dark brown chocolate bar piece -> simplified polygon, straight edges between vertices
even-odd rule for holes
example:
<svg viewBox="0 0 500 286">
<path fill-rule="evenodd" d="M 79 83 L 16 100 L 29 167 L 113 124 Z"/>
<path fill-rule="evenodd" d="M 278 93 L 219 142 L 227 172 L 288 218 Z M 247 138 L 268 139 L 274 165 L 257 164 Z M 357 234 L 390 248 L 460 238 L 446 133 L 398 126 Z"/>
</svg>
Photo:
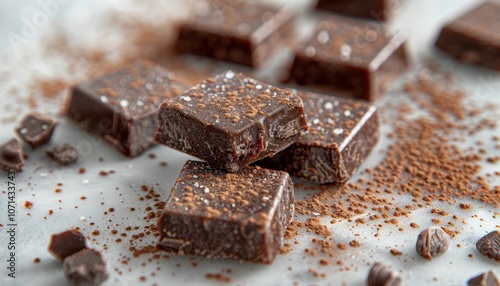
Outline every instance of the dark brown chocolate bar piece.
<svg viewBox="0 0 500 286">
<path fill-rule="evenodd" d="M 47 156 L 57 163 L 58 164 L 64 166 L 72 164 L 79 160 L 79 154 L 75 148 L 72 145 L 65 143 L 54 146 L 53 148 L 52 148 L 46 151 Z"/>
<path fill-rule="evenodd" d="M 391 271 L 387 266 L 377 261 L 370 270 L 367 281 L 367 286 L 398 286 L 402 284 L 402 280 L 400 276 L 395 271 Z"/>
<path fill-rule="evenodd" d="M 32 112 L 24 117 L 20 124 L 16 129 L 16 133 L 20 136 L 22 140 L 28 143 L 33 149 L 50 141 L 54 129 L 57 124 L 56 120 L 50 118 L 35 112 Z"/>
<path fill-rule="evenodd" d="M 22 168 L 25 164 L 24 155 L 21 147 L 21 143 L 17 139 L 13 138 L 0 145 L 0 168 L 8 172 L 21 172 Z"/>
<path fill-rule="evenodd" d="M 495 274 L 493 271 L 489 271 L 483 273 L 468 280 L 467 285 L 470 286 L 500 286 L 500 280 Z"/>
<path fill-rule="evenodd" d="M 203 0 L 196 2 L 193 17 L 181 26 L 176 45 L 177 50 L 181 52 L 187 52 L 250 66 L 258 67 L 268 62 L 269 58 L 276 53 L 293 31 L 294 27 L 295 12 L 289 9 L 270 6 L 260 1 L 232 0 Z"/>
<path fill-rule="evenodd" d="M 152 62 L 142 60 L 138 60 L 116 71 L 85 83 L 79 85 L 75 87 L 69 99 L 65 113 L 67 117 L 79 124 L 82 129 L 101 137 L 124 155 L 132 157 L 139 155 L 153 144 L 153 138 L 157 123 L 158 110 L 161 103 L 181 93 L 187 88 L 176 79 L 175 75 L 164 68 Z"/>
<path fill-rule="evenodd" d="M 500 71 L 500 3 L 493 1 L 485 1 L 467 12 L 463 15 L 444 26 L 436 42 L 437 47 L 454 57 L 464 62 L 479 65 L 499 71 Z"/>
<path fill-rule="evenodd" d="M 78 252 L 84 249 L 88 248 L 87 242 L 85 236 L 77 230 L 69 230 L 58 234 L 53 234 L 48 247 L 48 251 L 57 259 L 62 262 L 69 256 Z"/>
<path fill-rule="evenodd" d="M 64 274 L 69 283 L 74 286 L 82 286 L 99 285 L 108 279 L 109 275 L 107 269 L 107 262 L 100 252 L 93 249 L 84 249 L 67 257 L 63 263 L 63 268 Z"/>
<path fill-rule="evenodd" d="M 317 0 L 316 9 L 325 10 L 348 15 L 372 19 L 380 21 L 386 21 L 392 18 L 395 9 L 399 4 L 399 0 Z"/>
<path fill-rule="evenodd" d="M 289 172 L 292 176 L 320 184 L 331 183 L 341 184 L 346 182 L 363 162 L 377 143 L 379 136 L 379 125 L 376 107 L 365 101 L 306 92 L 298 92 L 304 104 L 309 130 L 295 143 L 272 157 L 265 158 L 255 163 L 260 166 Z"/>
<path fill-rule="evenodd" d="M 176 98 L 162 104 L 159 114 L 158 128 L 155 139 L 158 142 L 201 159 L 232 172 L 236 172 L 241 168 L 261 158 L 272 155 L 284 149 L 296 141 L 300 135 L 307 127 L 301 99 L 296 95 L 231 71 L 227 72 L 205 80 Z"/>
<path fill-rule="evenodd" d="M 295 49 L 295 59 L 290 69 L 287 81 L 298 84 L 311 86 L 353 97 L 368 100 L 375 100 L 378 95 L 385 92 L 394 78 L 398 76 L 409 67 L 409 62 L 406 50 L 406 37 L 401 34 L 389 35 L 384 26 L 378 23 L 369 23 L 348 18 L 331 16 L 323 18 L 318 24 L 312 36 Z"/>
<path fill-rule="evenodd" d="M 203 162 L 188 161 L 184 166 L 172 190 L 158 223 L 161 235 L 158 247 L 169 252 L 182 255 L 199 255 L 212 258 L 221 258 L 237 260 L 241 262 L 251 262 L 272 263 L 281 246 L 285 229 L 293 217 L 294 209 L 294 189 L 292 181 L 287 173 L 254 167 L 247 167 L 236 173 L 231 173 L 218 169 L 207 163 Z"/>
</svg>

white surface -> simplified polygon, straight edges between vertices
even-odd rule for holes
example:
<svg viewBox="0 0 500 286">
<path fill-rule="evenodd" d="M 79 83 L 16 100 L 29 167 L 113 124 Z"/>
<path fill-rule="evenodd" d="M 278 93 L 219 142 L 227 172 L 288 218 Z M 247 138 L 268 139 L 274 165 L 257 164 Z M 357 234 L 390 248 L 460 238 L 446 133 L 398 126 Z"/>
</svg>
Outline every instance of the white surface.
<svg viewBox="0 0 500 286">
<path fill-rule="evenodd" d="M 152 206 L 152 200 L 140 201 L 142 184 L 153 187 L 165 201 L 183 163 L 190 157 L 158 145 L 139 158 L 131 159 L 124 158 L 104 143 L 89 136 L 62 120 L 50 144 L 68 142 L 79 148 L 83 158 L 77 166 L 58 168 L 43 155 L 44 146 L 34 152 L 25 148 L 29 158 L 23 172 L 18 174 L 15 181 L 19 190 L 17 194 L 17 262 L 16 279 L 7 278 L 5 263 L 7 239 L 6 233 L 6 194 L 0 193 L 0 232 L 0 285 L 66 285 L 61 266 L 46 250 L 51 234 L 79 226 L 91 239 L 90 244 L 100 251 L 105 243 L 108 248 L 104 253 L 108 259 L 111 276 L 105 285 L 226 285 L 204 277 L 206 273 L 220 273 L 222 269 L 231 269 L 233 285 L 292 285 L 295 281 L 302 285 L 363 285 L 369 268 L 368 262 L 383 261 L 402 273 L 405 285 L 463 285 L 470 276 L 491 269 L 498 269 L 498 265 L 480 256 L 474 246 L 477 239 L 500 224 L 494 214 L 495 210 L 473 203 L 473 210 L 465 213 L 455 205 L 434 205 L 451 213 L 443 221 L 451 220 L 451 215 L 456 214 L 467 222 L 453 241 L 451 249 L 447 254 L 429 263 L 422 260 L 414 252 L 415 239 L 420 229 L 409 228 L 409 222 L 416 222 L 422 228 L 430 225 L 429 207 L 414 211 L 409 218 L 399 218 L 400 226 L 406 227 L 404 232 L 397 231 L 399 226 L 384 226 L 375 238 L 379 221 L 356 226 L 353 222 L 341 221 L 331 226 L 335 243 L 347 243 L 354 239 L 362 243 L 361 247 L 336 252 L 336 259 L 343 261 L 344 265 L 319 266 L 318 259 L 305 254 L 304 249 L 310 246 L 311 234 L 305 234 L 298 238 L 300 244 L 288 255 L 279 255 L 272 266 L 241 264 L 231 261 L 172 256 L 148 263 L 148 255 L 130 259 L 128 266 L 121 264 L 122 256 L 131 257 L 128 240 L 132 232 L 117 245 L 113 242 L 116 237 L 110 234 L 111 228 L 120 231 L 127 226 L 144 226 L 145 207 Z M 500 104 L 500 78 L 494 72 L 457 63 L 434 50 L 432 44 L 443 22 L 452 18 L 478 1 L 472 0 L 406 0 L 390 27 L 408 32 L 411 36 L 410 49 L 418 68 L 420 60 L 431 57 L 454 70 L 462 85 L 475 94 L 475 98 L 480 102 L 493 101 Z M 10 66 L 22 57 L 15 53 L 6 36 L 8 32 L 20 33 L 24 13 L 30 13 L 29 6 L 37 8 L 37 1 L 12 1 L 0 0 L 0 52 L 8 55 L 3 58 L 4 64 L 19 82 L 29 82 L 31 74 L 26 69 L 53 73 L 64 72 L 42 62 L 25 62 L 22 67 Z M 132 11 L 133 7 L 118 1 L 68 1 L 52 19 L 50 23 L 63 23 L 64 29 L 73 29 L 83 36 L 90 32 L 80 26 L 92 13 L 100 13 L 111 7 Z M 16 98 L 9 95 L 7 82 L 0 82 L 0 109 L 7 114 Z M 377 148 L 362 167 L 376 166 L 388 142 L 383 138 Z M 12 137 L 13 123 L 0 125 L 0 142 Z M 25 48 L 36 49 L 36 39 L 51 32 L 48 24 L 40 30 Z M 327 278 L 315 278 L 307 271 L 311 268 L 327 274 Z M 97 174 L 102 170 L 115 170 L 117 174 L 101 177 Z M 388 251 L 394 248 L 404 252 L 402 257 L 393 257 Z M 297 197 L 310 196 L 312 191 L 296 190 Z M 25 200 L 34 202 L 33 209 L 27 210 L 22 206 Z M 398 203 L 403 205 L 412 198 L 398 195 Z M 280 64 L 275 64 L 269 69 L 260 72 L 275 76 L 274 68 Z M 46 112 L 55 113 L 60 106 L 46 106 Z M 156 238 L 147 238 L 137 246 L 150 244 Z M 490 165 L 484 171 L 500 170 L 499 165 Z M 80 164 L 88 171 L 82 175 L 77 173 Z M 500 153 L 487 145 L 491 157 Z M 478 138 L 490 138 L 492 133 L 481 133 Z M 97 228 L 101 234 L 96 237 L 89 234 Z M 111 207 L 116 208 L 112 214 L 102 215 Z M 157 159 L 148 158 L 147 153 L 156 153 Z M 167 161 L 168 167 L 160 167 L 159 161 Z M 2 177 L 0 189 L 5 191 L 6 185 Z M 139 282 L 139 276 L 147 276 L 146 282 Z M 39 264 L 32 263 L 35 257 L 42 259 Z M 298 1 L 302 6 L 307 7 L 308 1 Z M 136 207 L 136 212 L 128 212 L 130 207 Z M 383 126 L 384 135 L 388 132 L 388 126 Z M 18 113 L 29 110 L 21 107 Z M 120 276 L 114 268 L 124 272 Z M 62 193 L 53 192 L 61 187 Z M 48 216 L 49 208 L 55 212 Z M 198 266 L 192 267 L 191 262 L 196 262 Z M 86 200 L 80 200 L 80 196 L 86 196 Z"/>
</svg>

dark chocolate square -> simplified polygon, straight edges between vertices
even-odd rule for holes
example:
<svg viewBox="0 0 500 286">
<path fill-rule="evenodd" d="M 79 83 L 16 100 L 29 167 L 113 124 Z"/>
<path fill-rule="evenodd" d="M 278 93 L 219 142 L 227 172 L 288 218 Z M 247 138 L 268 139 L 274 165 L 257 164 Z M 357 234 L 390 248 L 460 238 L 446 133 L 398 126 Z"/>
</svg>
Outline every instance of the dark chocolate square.
<svg viewBox="0 0 500 286">
<path fill-rule="evenodd" d="M 317 0 L 316 9 L 325 10 L 348 15 L 372 19 L 380 21 L 386 21 L 392 18 L 395 9 L 399 4 L 399 0 Z"/>
<path fill-rule="evenodd" d="M 21 139 L 29 144 L 33 149 L 38 147 L 49 142 L 52 136 L 54 129 L 57 124 L 56 120 L 50 118 L 35 112 L 32 112 L 24 117 L 17 128 L 15 130 L 18 135 Z"/>
<path fill-rule="evenodd" d="M 272 263 L 282 244 L 285 228 L 293 218 L 294 208 L 294 189 L 292 181 L 287 173 L 254 167 L 247 167 L 236 173 L 229 173 L 204 162 L 188 161 L 184 166 L 171 192 L 159 221 L 160 239 L 158 246 L 162 249 L 175 254 L 186 255 L 197 255 L 213 258 L 222 258 L 248 262 Z"/>
<path fill-rule="evenodd" d="M 373 22 L 360 21 L 348 18 L 331 16 L 323 18 L 317 25 L 314 34 L 295 49 L 295 58 L 289 73 L 288 81 L 294 83 L 316 87 L 332 92 L 367 100 L 374 100 L 380 94 L 386 91 L 392 80 L 408 68 L 409 64 L 406 51 L 406 37 L 401 34 L 390 35 L 383 25 Z"/>
<path fill-rule="evenodd" d="M 8 172 L 21 172 L 22 168 L 25 164 L 24 154 L 23 154 L 21 142 L 15 138 L 13 138 L 0 145 L 0 168 Z"/>
<path fill-rule="evenodd" d="M 275 154 L 295 142 L 307 126 L 301 99 L 296 95 L 245 76 L 228 71 L 213 78 L 209 78 L 177 97 L 163 104 L 160 108 L 158 126 L 155 139 L 158 142 L 206 161 L 214 165 L 232 172 L 236 172 L 241 168 L 261 158 Z"/>
<path fill-rule="evenodd" d="M 363 162 L 377 143 L 379 138 L 379 125 L 376 107 L 364 101 L 300 91 L 299 95 L 303 101 L 309 128 L 308 132 L 297 142 L 272 157 L 269 157 L 255 163 L 256 165 L 288 172 L 294 177 L 322 184 L 328 183 L 337 184 L 345 183 Z"/>
<path fill-rule="evenodd" d="M 190 20 L 181 25 L 176 46 L 177 50 L 181 52 L 187 52 L 250 66 L 259 67 L 266 63 L 269 59 L 282 45 L 293 31 L 294 26 L 295 12 L 289 9 L 271 6 L 261 1 L 229 0 L 202 0 L 196 2 L 193 15 Z"/>
<path fill-rule="evenodd" d="M 132 157 L 140 155 L 153 144 L 153 137 L 156 129 L 158 109 L 161 103 L 183 92 L 187 87 L 178 80 L 172 72 L 152 62 L 144 60 L 138 60 L 113 72 L 74 87 L 73 92 L 69 98 L 65 112 L 66 116 L 77 123 L 81 128 L 102 138 L 124 155 Z"/>
<path fill-rule="evenodd" d="M 436 46 L 450 55 L 464 62 L 479 65 L 499 71 L 500 71 L 500 3 L 493 1 L 486 1 L 468 11 L 463 15 L 444 26 L 436 42 Z"/>
</svg>

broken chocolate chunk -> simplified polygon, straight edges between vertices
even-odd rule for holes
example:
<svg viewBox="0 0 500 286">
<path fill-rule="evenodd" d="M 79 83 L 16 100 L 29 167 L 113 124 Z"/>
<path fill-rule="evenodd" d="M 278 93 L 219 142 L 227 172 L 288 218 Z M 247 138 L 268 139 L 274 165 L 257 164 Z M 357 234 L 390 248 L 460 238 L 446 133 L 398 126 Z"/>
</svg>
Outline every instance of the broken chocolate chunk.
<svg viewBox="0 0 500 286">
<path fill-rule="evenodd" d="M 477 250 L 483 255 L 492 260 L 498 262 L 500 262 L 500 231 L 496 230 L 495 230 L 482 237 L 482 238 L 477 241 L 476 246 Z"/>
<path fill-rule="evenodd" d="M 235 172 L 255 161 L 264 157 L 273 155 L 294 143 L 307 127 L 302 101 L 299 96 L 228 70 L 227 72 L 205 80 L 176 98 L 162 104 L 159 114 L 159 120 L 155 140 L 158 142 L 206 161 L 216 166 L 231 172 Z"/>
<path fill-rule="evenodd" d="M 188 52 L 250 66 L 257 67 L 263 66 L 283 45 L 288 37 L 292 34 L 294 26 L 295 12 L 290 9 L 273 7 L 262 1 L 230 0 L 203 0 L 197 1 L 193 16 L 181 26 L 175 48 L 180 52 Z"/>
<path fill-rule="evenodd" d="M 401 278 L 395 271 L 391 271 L 387 266 L 377 261 L 370 270 L 367 281 L 367 286 L 398 286 L 402 284 Z"/>
<path fill-rule="evenodd" d="M 236 173 L 229 173 L 204 162 L 188 161 L 184 166 L 170 194 L 158 223 L 160 233 L 159 248 L 175 254 L 186 255 L 199 255 L 212 258 L 220 258 L 233 259 L 242 262 L 251 262 L 272 263 L 282 244 L 285 228 L 293 218 L 294 208 L 294 189 L 292 181 L 287 173 L 254 167 L 246 167 Z"/>
<path fill-rule="evenodd" d="M 332 17 L 325 17 L 317 24 L 316 29 L 312 36 L 301 44 L 295 50 L 295 58 L 289 73 L 288 82 L 315 87 L 331 92 L 335 92 L 344 95 L 367 100 L 374 100 L 381 94 L 385 93 L 394 79 L 402 74 L 409 66 L 409 61 L 406 49 L 406 36 L 400 33 L 392 35 L 387 32 L 384 26 L 378 23 L 369 23 L 347 18 L 330 16 Z"/>
<path fill-rule="evenodd" d="M 23 118 L 20 124 L 16 129 L 16 133 L 20 136 L 22 140 L 26 142 L 34 149 L 50 141 L 55 127 L 57 125 L 57 121 L 55 120 L 35 112 L 32 112 Z"/>
<path fill-rule="evenodd" d="M 109 276 L 107 269 L 107 264 L 105 259 L 100 252 L 93 249 L 84 249 L 67 257 L 63 263 L 63 269 L 65 277 L 71 285 L 79 286 L 101 285 Z"/>
<path fill-rule="evenodd" d="M 495 274 L 493 271 L 489 271 L 483 273 L 468 280 L 467 285 L 470 286 L 500 286 L 500 280 Z"/>
<path fill-rule="evenodd" d="M 392 18 L 395 9 L 399 4 L 399 0 L 317 0 L 316 9 L 330 11 L 342 14 L 372 19 L 380 21 L 386 21 Z"/>
<path fill-rule="evenodd" d="M 49 245 L 48 250 L 55 258 L 62 262 L 67 257 L 84 249 L 88 248 L 87 242 L 85 236 L 77 230 L 69 230 L 58 234 L 53 234 L 50 241 Z"/>
<path fill-rule="evenodd" d="M 465 63 L 474 64 L 500 71 L 500 32 L 500 3 L 495 1 L 483 1 L 483 2 L 456 19 L 445 25 L 441 31 L 435 45 L 443 51 Z"/>
<path fill-rule="evenodd" d="M 254 164 L 267 168 L 285 171 L 298 178 L 322 184 L 330 183 L 335 184 L 341 184 L 346 182 L 363 162 L 377 143 L 379 136 L 379 125 L 376 107 L 364 101 L 300 91 L 298 95 L 302 98 L 309 129 L 298 141 L 286 149 L 276 154 L 272 157 L 267 157 Z"/>
<path fill-rule="evenodd" d="M 158 110 L 161 103 L 179 94 L 185 90 L 186 86 L 179 81 L 172 72 L 152 62 L 144 60 L 138 60 L 104 76 L 76 86 L 68 101 L 65 115 L 77 123 L 83 129 L 103 139 L 124 155 L 132 157 L 137 156 L 153 145 L 153 138 L 157 124 Z"/>
<path fill-rule="evenodd" d="M 60 165 L 69 165 L 75 163 L 79 158 L 79 154 L 75 148 L 71 145 L 66 143 L 62 144 L 60 144 L 46 151 L 47 156 Z"/>
<path fill-rule="evenodd" d="M 0 168 L 8 172 L 21 172 L 22 168 L 25 164 L 24 155 L 21 147 L 21 143 L 17 139 L 13 138 L 0 145 Z"/>
<path fill-rule="evenodd" d="M 444 232 L 441 228 L 437 227 L 430 227 L 423 230 L 419 235 L 416 244 L 416 252 L 423 258 L 430 261 L 435 257 L 440 255 L 448 251 L 450 244 L 450 239 L 449 235 Z"/>
</svg>

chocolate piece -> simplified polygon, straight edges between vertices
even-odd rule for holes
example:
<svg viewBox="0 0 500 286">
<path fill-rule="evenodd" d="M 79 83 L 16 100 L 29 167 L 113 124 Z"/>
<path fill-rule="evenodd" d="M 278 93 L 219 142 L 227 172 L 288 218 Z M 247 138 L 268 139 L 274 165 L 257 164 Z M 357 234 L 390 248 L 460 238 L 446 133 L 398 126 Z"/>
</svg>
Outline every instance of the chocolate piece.
<svg viewBox="0 0 500 286">
<path fill-rule="evenodd" d="M 270 57 L 276 53 L 293 31 L 294 21 L 296 13 L 289 9 L 272 7 L 267 5 L 261 1 L 229 0 L 215 0 L 209 1 L 197 1 L 193 17 L 181 26 L 176 46 L 178 51 L 192 53 L 254 67 L 258 67 L 268 62 Z"/>
<path fill-rule="evenodd" d="M 318 0 L 316 7 L 316 9 L 325 10 L 348 15 L 372 19 L 382 21 L 386 21 L 392 18 L 395 9 L 399 2 L 398 0 Z"/>
<path fill-rule="evenodd" d="M 21 122 L 19 127 L 16 128 L 16 133 L 20 136 L 22 140 L 26 142 L 34 149 L 50 141 L 54 129 L 57 124 L 57 121 L 48 117 L 47 117 L 35 112 L 32 112 L 23 118 Z"/>
<path fill-rule="evenodd" d="M 77 230 L 69 230 L 58 234 L 53 234 L 50 241 L 49 245 L 48 250 L 55 258 L 62 262 L 67 257 L 84 249 L 88 248 L 87 242 L 85 236 Z"/>
<path fill-rule="evenodd" d="M 454 57 L 464 62 L 479 65 L 499 71 L 500 71 L 500 3 L 493 1 L 486 1 L 467 12 L 463 15 L 444 26 L 436 42 L 437 47 Z"/>
<path fill-rule="evenodd" d="M 79 154 L 75 148 L 71 145 L 66 143 L 62 144 L 60 144 L 46 151 L 47 156 L 60 165 L 69 165 L 75 163 L 79 158 Z"/>
<path fill-rule="evenodd" d="M 161 236 L 158 247 L 172 253 L 184 255 L 199 255 L 214 258 L 234 259 L 238 261 L 272 263 L 281 246 L 285 229 L 293 217 L 294 209 L 294 187 L 288 173 L 252 167 L 247 167 L 236 173 L 229 173 L 216 168 L 205 162 L 188 161 L 184 166 L 178 178 L 166 203 L 158 224 Z"/>
<path fill-rule="evenodd" d="M 71 285 L 78 286 L 83 286 L 100 285 L 108 278 L 107 263 L 101 253 L 93 249 L 84 249 L 66 258 L 63 263 L 63 269 L 65 277 Z"/>
<path fill-rule="evenodd" d="M 25 164 L 24 155 L 20 143 L 17 139 L 13 138 L 0 145 L 0 168 L 8 172 L 12 172 L 13 171 L 17 172 L 21 172 L 22 168 Z"/>
<path fill-rule="evenodd" d="M 500 262 L 500 231 L 496 230 L 496 231 L 491 232 L 486 235 L 477 241 L 476 246 L 477 250 L 483 255 L 494 261 L 499 262 Z"/>
<path fill-rule="evenodd" d="M 155 141 L 204 160 L 214 165 L 233 172 L 261 158 L 275 154 L 287 147 L 297 140 L 301 132 L 307 128 L 302 101 L 298 96 L 239 74 L 229 71 L 213 78 L 209 78 L 187 91 L 182 95 L 162 104 L 159 114 L 159 121 Z"/>
<path fill-rule="evenodd" d="M 416 252 L 423 258 L 430 261 L 432 260 L 432 258 L 440 255 L 444 253 L 449 249 L 450 243 L 450 239 L 448 235 L 441 228 L 437 227 L 430 227 L 423 230 L 419 235 L 416 244 Z"/>
<path fill-rule="evenodd" d="M 157 123 L 158 110 L 161 103 L 181 93 L 186 87 L 175 78 L 174 74 L 155 63 L 143 60 L 138 60 L 121 68 L 121 69 L 75 87 L 68 101 L 68 106 L 65 113 L 69 118 L 78 123 L 81 128 L 102 138 L 123 154 L 131 157 L 138 156 L 153 144 L 153 138 Z"/>
<path fill-rule="evenodd" d="M 388 267 L 377 261 L 372 267 L 369 273 L 367 281 L 367 286 L 398 286 L 402 284 L 401 278 L 395 271 L 391 271 Z"/>
<path fill-rule="evenodd" d="M 379 125 L 376 107 L 364 101 L 305 92 L 299 92 L 298 96 L 302 98 L 309 128 L 309 131 L 296 142 L 286 149 L 271 157 L 265 158 L 254 164 L 268 168 L 289 172 L 292 176 L 321 184 L 328 183 L 345 183 L 363 162 L 377 143 L 379 136 Z"/>
<path fill-rule="evenodd" d="M 500 280 L 495 274 L 493 271 L 489 271 L 483 273 L 468 280 L 467 285 L 470 286 L 500 286 Z"/>
<path fill-rule="evenodd" d="M 398 76 L 409 67 L 409 63 L 406 48 L 406 37 L 401 34 L 389 35 L 383 26 L 377 23 L 368 23 L 346 18 L 332 16 L 323 18 L 318 24 L 312 37 L 295 49 L 295 58 L 287 81 L 303 85 L 308 85 L 367 100 L 375 100 L 379 94 L 384 93 L 393 79 Z"/>
</svg>

